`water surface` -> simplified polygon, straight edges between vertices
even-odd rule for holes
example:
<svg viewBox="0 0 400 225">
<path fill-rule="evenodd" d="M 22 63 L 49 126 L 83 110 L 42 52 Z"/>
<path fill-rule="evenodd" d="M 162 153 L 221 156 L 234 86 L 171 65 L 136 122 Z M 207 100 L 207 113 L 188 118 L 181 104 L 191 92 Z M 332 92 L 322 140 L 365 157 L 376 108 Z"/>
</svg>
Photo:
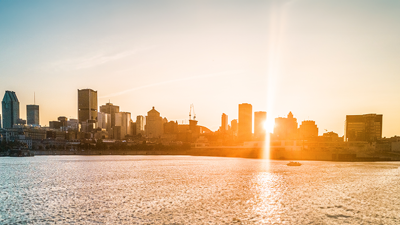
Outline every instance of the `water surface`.
<svg viewBox="0 0 400 225">
<path fill-rule="evenodd" d="M 265 223 L 300 224 L 400 224 L 400 162 L 376 162 L 360 163 L 303 161 L 301 167 L 287 167 L 287 161 L 275 161 L 252 159 L 176 156 L 36 156 L 29 158 L 0 157 L 0 224 L 63 224 L 67 223 L 84 224 L 130 224 L 134 223 L 179 224 L 261 224 Z"/>
</svg>

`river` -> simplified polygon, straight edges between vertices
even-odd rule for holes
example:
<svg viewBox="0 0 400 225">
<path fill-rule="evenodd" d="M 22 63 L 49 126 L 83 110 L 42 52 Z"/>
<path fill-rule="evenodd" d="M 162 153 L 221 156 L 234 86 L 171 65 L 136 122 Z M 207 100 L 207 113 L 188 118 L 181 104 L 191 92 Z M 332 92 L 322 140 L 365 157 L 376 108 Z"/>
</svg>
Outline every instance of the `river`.
<svg viewBox="0 0 400 225">
<path fill-rule="evenodd" d="M 300 161 L 303 165 L 299 167 L 288 167 L 286 161 L 234 158 L 179 156 L 37 156 L 26 158 L 0 157 L 0 224 L 63 224 L 67 223 L 84 224 L 268 224 L 276 223 L 283 224 L 400 224 L 400 162 L 342 162 Z"/>
</svg>

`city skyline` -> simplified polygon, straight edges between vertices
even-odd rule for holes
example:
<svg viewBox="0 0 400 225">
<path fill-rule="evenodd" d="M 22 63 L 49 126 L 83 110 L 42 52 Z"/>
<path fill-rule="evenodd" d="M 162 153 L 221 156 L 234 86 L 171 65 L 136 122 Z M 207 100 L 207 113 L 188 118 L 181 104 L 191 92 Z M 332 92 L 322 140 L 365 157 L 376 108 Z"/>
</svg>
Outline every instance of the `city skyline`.
<svg viewBox="0 0 400 225">
<path fill-rule="evenodd" d="M 396 85 L 400 82 L 398 59 L 400 55 L 398 41 L 400 34 L 398 26 L 400 3 L 396 1 L 384 1 L 379 4 L 373 1 L 336 2 L 296 1 L 261 1 L 250 4 L 238 1 L 193 3 L 164 2 L 161 9 L 154 6 L 154 2 L 126 2 L 97 4 L 91 1 L 62 3 L 39 1 L 34 3 L 18 4 L 11 2 L 0 2 L 0 27 L 4 32 L 0 39 L 1 80 L 0 91 L 12 90 L 16 92 L 21 105 L 20 118 L 26 118 L 26 105 L 34 103 L 33 95 L 36 91 L 36 104 L 40 106 L 40 121 L 43 126 L 60 115 L 77 118 L 77 89 L 91 88 L 99 91 L 98 106 L 110 101 L 121 107 L 121 111 L 130 112 L 134 115 L 144 115 L 153 106 L 171 121 L 187 120 L 187 113 L 190 103 L 195 105 L 199 123 L 215 131 L 219 127 L 221 114 L 226 113 L 230 119 L 237 119 L 237 105 L 244 102 L 252 103 L 253 111 L 266 111 L 269 119 L 285 116 L 291 110 L 299 121 L 315 120 L 321 134 L 327 130 L 344 135 L 345 116 L 375 113 L 384 115 L 382 135 L 388 137 L 400 134 L 400 106 L 394 103 L 400 99 L 400 92 Z"/>
</svg>

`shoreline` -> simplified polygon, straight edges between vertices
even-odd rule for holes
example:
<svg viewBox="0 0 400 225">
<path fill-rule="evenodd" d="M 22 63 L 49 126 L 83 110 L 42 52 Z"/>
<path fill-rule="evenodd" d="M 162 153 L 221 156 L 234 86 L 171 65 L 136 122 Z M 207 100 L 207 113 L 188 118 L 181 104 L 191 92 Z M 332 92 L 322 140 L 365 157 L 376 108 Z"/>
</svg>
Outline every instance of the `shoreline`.
<svg viewBox="0 0 400 225">
<path fill-rule="evenodd" d="M 252 159 L 263 159 L 265 154 L 262 148 L 232 149 L 226 148 L 222 149 L 216 148 L 195 148 L 197 149 L 179 150 L 83 150 L 75 151 L 55 150 L 39 151 L 35 150 L 31 151 L 37 156 L 42 155 L 86 155 L 90 156 L 99 155 L 166 155 L 199 156 L 222 157 L 249 158 Z M 319 152 L 297 151 L 275 150 L 270 150 L 268 158 L 274 160 L 297 160 L 320 161 L 356 162 L 400 161 L 400 154 L 391 154 L 373 153 L 365 154 L 333 152 Z"/>
</svg>

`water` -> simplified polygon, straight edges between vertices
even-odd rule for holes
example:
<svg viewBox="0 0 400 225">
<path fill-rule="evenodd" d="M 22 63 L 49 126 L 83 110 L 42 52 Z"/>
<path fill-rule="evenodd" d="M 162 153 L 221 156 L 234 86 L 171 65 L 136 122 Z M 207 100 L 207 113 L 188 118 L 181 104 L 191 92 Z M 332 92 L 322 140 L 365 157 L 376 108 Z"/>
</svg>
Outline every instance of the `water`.
<svg viewBox="0 0 400 225">
<path fill-rule="evenodd" d="M 309 161 L 298 167 L 286 167 L 287 161 L 274 161 L 251 159 L 175 156 L 36 156 L 32 158 L 0 158 L 0 224 L 134 224 L 270 224 L 274 223 L 289 224 L 400 224 L 400 162 L 355 163 Z"/>
</svg>

